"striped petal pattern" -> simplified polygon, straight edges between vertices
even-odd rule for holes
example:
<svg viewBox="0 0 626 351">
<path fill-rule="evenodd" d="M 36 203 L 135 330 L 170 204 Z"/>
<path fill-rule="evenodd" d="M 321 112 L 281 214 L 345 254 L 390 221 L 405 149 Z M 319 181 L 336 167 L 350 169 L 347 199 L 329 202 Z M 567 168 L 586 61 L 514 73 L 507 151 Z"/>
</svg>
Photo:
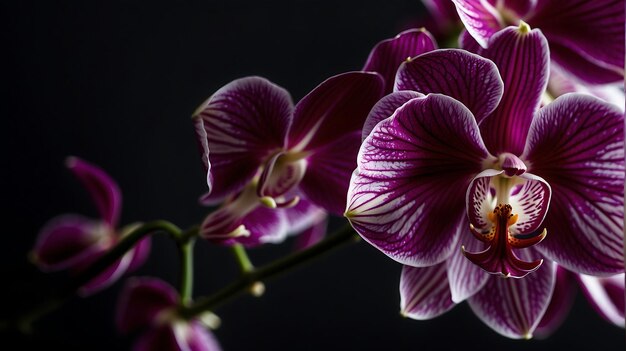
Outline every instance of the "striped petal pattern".
<svg viewBox="0 0 626 351">
<path fill-rule="evenodd" d="M 397 110 L 392 117 L 379 123 L 362 145 L 358 158 L 358 167 L 351 180 L 346 215 L 357 232 L 367 241 L 398 262 L 409 265 L 421 267 L 440 263 L 452 253 L 464 215 L 464 195 L 471 177 L 480 171 L 481 162 L 489 156 L 481 140 L 474 117 L 466 107 L 452 98 L 436 94 L 431 94 L 425 97 L 413 99 Z"/>
<path fill-rule="evenodd" d="M 452 309 L 455 305 L 451 298 L 450 291 L 448 284 L 446 265 L 444 262 L 433 266 L 423 268 L 419 268 L 408 266 L 403 266 L 400 282 L 400 302 L 402 315 L 418 320 L 425 320 L 434 318 Z"/>
<path fill-rule="evenodd" d="M 549 234 L 539 248 L 544 255 L 568 269 L 580 273 L 602 275 L 622 272 L 624 268 L 623 244 L 624 148 L 624 118 L 622 112 L 614 106 L 588 95 L 576 94 L 565 94 L 542 109 L 532 124 L 523 158 L 530 163 L 532 172 L 542 177 L 551 185 L 553 192 L 552 204 L 544 224 Z"/>
<path fill-rule="evenodd" d="M 456 7 L 458 13 L 467 30 L 482 47 L 489 47 L 488 39 L 495 33 L 503 27 L 504 23 L 500 15 L 492 3 L 486 0 L 452 0 Z"/>
</svg>

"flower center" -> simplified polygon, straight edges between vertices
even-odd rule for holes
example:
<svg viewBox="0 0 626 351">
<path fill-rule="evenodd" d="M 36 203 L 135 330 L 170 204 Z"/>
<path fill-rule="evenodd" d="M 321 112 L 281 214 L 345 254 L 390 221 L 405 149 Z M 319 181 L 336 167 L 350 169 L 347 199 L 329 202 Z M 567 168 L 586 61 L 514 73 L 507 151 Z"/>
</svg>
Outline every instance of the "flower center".
<svg viewBox="0 0 626 351">
<path fill-rule="evenodd" d="M 520 249 L 529 247 L 538 243 L 546 236 L 546 229 L 537 234 L 525 235 L 516 235 L 512 234 L 510 229 L 517 221 L 519 216 L 513 213 L 513 207 L 509 204 L 500 204 L 487 216 L 492 225 L 490 229 L 486 231 L 480 231 L 470 224 L 470 229 L 473 235 L 479 240 L 489 245 L 486 250 L 476 253 L 467 252 L 463 246 L 462 253 L 473 263 L 492 274 L 497 274 L 507 277 L 521 278 L 539 268 L 543 260 L 539 259 L 531 262 L 522 260 L 516 255 L 513 249 Z"/>
</svg>

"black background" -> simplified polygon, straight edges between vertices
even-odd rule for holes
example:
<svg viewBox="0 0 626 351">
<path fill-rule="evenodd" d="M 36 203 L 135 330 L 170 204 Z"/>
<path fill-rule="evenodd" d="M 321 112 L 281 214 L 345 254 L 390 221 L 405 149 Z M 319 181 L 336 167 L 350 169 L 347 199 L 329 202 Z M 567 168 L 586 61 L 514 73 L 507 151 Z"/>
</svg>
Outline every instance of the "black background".
<svg viewBox="0 0 626 351">
<path fill-rule="evenodd" d="M 68 278 L 62 274 L 42 275 L 25 258 L 42 224 L 57 214 L 72 212 L 97 216 L 84 189 L 62 165 L 66 155 L 76 155 L 103 167 L 120 183 L 124 196 L 123 223 L 166 218 L 184 227 L 199 222 L 208 211 L 197 205 L 197 197 L 207 189 L 190 119 L 191 112 L 216 89 L 234 79 L 248 75 L 262 75 L 288 89 L 296 101 L 325 78 L 338 73 L 361 68 L 373 44 L 394 35 L 424 14 L 419 1 L 386 0 L 375 3 L 356 1 L 118 1 L 19 1 L 1 6 L 3 60 L 1 120 L 2 251 L 0 256 L 4 312 L 23 308 Z M 225 350 L 273 349 L 278 350 L 374 349 L 423 350 L 492 349 L 523 350 L 573 349 L 624 350 L 624 331 L 599 318 L 579 293 L 569 319 L 549 340 L 519 341 L 501 337 L 480 322 L 464 303 L 434 321 L 416 321 L 400 317 L 398 286 L 400 266 L 363 242 L 340 250 L 311 265 L 268 283 L 263 298 L 244 297 L 216 310 L 224 324 L 215 333 Z M 2 342 L 19 341 L 22 349 L 53 348 L 102 350 L 127 349 L 133 338 L 117 335 L 112 322 L 120 281 L 111 288 L 88 299 L 75 298 L 37 323 L 32 336 L 1 335 Z M 237 276 L 235 264 L 228 250 L 201 242 L 196 247 L 196 294 L 208 294 Z M 164 237 L 155 237 L 149 262 L 134 274 L 159 276 L 175 285 L 179 263 L 175 246 Z M 291 251 L 293 240 L 284 244 L 251 251 L 253 261 L 262 263 Z"/>
</svg>

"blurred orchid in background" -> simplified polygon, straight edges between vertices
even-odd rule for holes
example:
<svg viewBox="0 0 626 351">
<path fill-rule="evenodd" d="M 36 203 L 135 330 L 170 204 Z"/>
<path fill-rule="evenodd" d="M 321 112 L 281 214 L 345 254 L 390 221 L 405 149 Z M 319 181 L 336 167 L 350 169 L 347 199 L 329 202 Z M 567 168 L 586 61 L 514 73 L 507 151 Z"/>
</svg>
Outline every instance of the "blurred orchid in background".
<svg viewBox="0 0 626 351">
<path fill-rule="evenodd" d="M 69 270 L 75 273 L 81 272 L 106 253 L 137 225 L 130 225 L 120 229 L 118 227 L 122 201 L 121 193 L 118 186 L 112 178 L 99 168 L 87 162 L 76 157 L 69 157 L 66 162 L 67 166 L 82 183 L 89 192 L 101 216 L 99 220 L 90 219 L 80 215 L 68 214 L 54 218 L 47 223 L 39 234 L 31 256 L 32 260 L 37 266 L 46 271 Z M 79 289 L 79 294 L 84 296 L 92 294 L 108 286 L 117 280 L 127 271 L 133 271 L 143 264 L 149 254 L 150 248 L 150 237 L 145 237 L 133 248 L 106 270 Z"/>
</svg>

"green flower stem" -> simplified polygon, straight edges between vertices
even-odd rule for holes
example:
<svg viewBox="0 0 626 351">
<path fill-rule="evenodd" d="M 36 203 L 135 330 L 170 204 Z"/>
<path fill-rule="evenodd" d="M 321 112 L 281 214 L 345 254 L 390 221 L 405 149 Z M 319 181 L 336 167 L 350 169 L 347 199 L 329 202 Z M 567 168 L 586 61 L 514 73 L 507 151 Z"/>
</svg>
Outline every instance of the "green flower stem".
<svg viewBox="0 0 626 351">
<path fill-rule="evenodd" d="M 254 267 L 248 256 L 244 246 L 241 244 L 234 244 L 231 248 L 234 254 L 242 274 L 246 274 L 254 270 Z"/>
<path fill-rule="evenodd" d="M 359 237 L 348 224 L 343 228 L 328 237 L 319 243 L 304 250 L 294 253 L 255 269 L 243 275 L 237 280 L 213 294 L 199 299 L 194 303 L 188 306 L 181 306 L 179 312 L 182 317 L 187 318 L 192 318 L 200 315 L 206 311 L 211 311 L 220 305 L 248 291 L 257 283 L 280 274 L 309 262 L 318 257 L 348 243 L 358 241 Z"/>
<path fill-rule="evenodd" d="M 193 248 L 195 241 L 193 238 L 183 243 L 179 243 L 179 249 L 181 257 L 181 275 L 180 279 L 181 281 L 180 290 L 181 302 L 183 305 L 187 305 L 191 303 L 192 298 L 193 284 Z"/>
<path fill-rule="evenodd" d="M 60 307 L 77 292 L 80 287 L 84 285 L 97 276 L 119 259 L 144 237 L 160 232 L 165 232 L 178 242 L 182 240 L 188 240 L 196 234 L 198 229 L 193 229 L 183 232 L 175 225 L 170 222 L 162 220 L 158 220 L 141 225 L 126 236 L 112 249 L 92 264 L 84 271 L 78 275 L 64 288 L 54 294 L 48 299 L 39 304 L 35 304 L 32 309 L 17 317 L 15 321 L 18 329 L 24 332 L 29 332 L 32 324 L 36 320 Z"/>
</svg>

